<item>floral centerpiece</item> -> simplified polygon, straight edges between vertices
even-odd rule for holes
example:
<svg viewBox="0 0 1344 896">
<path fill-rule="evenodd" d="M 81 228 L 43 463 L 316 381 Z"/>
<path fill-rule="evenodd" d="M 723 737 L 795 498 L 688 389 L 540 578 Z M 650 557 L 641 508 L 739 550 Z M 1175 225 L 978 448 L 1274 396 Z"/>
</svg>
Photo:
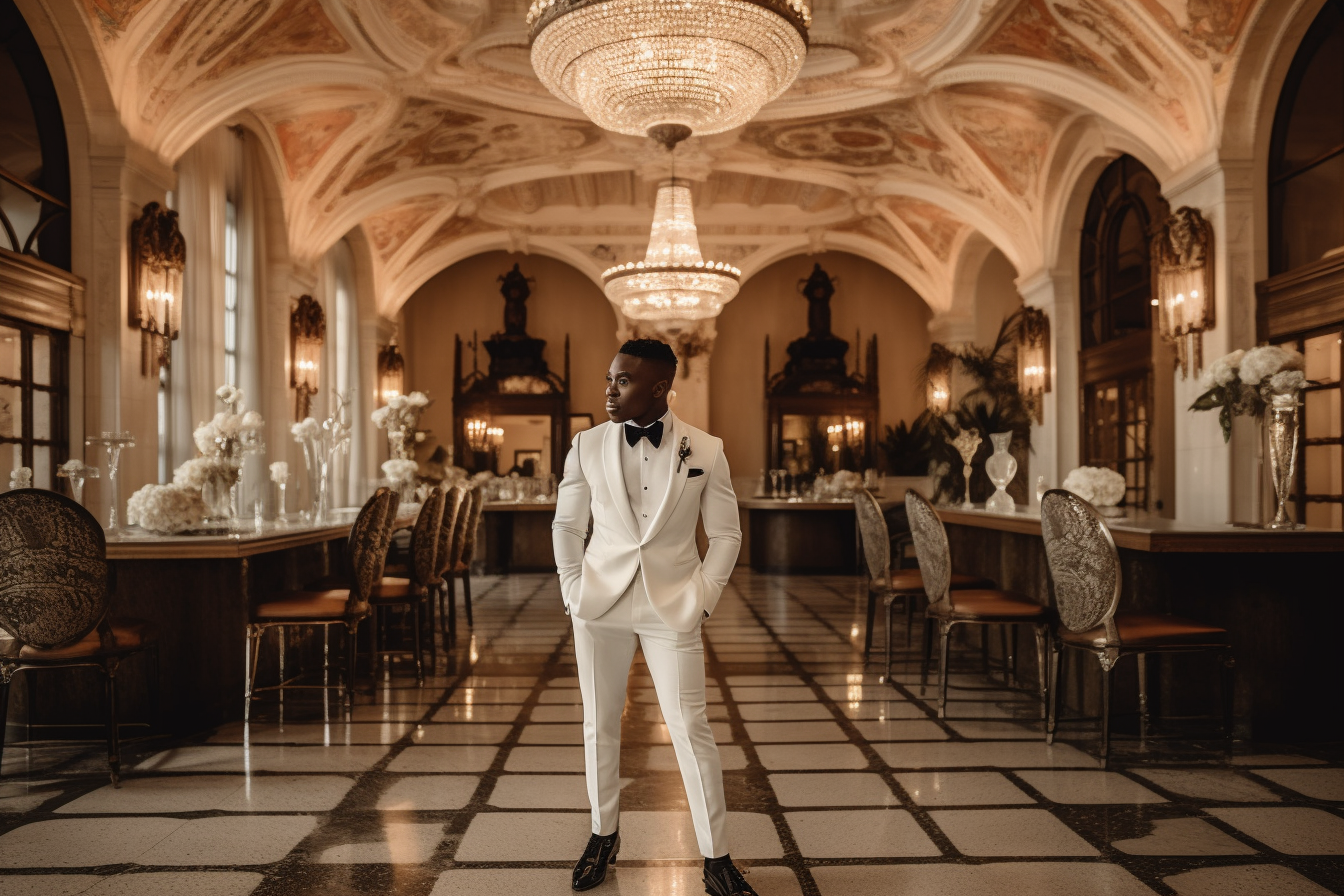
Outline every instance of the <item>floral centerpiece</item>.
<svg viewBox="0 0 1344 896">
<path fill-rule="evenodd" d="M 1219 420 L 1225 441 L 1230 440 L 1232 416 L 1250 416 L 1262 422 L 1269 443 L 1270 474 L 1277 501 L 1276 515 L 1266 528 L 1295 528 L 1297 524 L 1288 517 L 1286 506 L 1294 480 L 1298 443 L 1300 394 L 1306 385 L 1305 360 L 1301 353 L 1281 346 L 1258 346 L 1251 349 L 1234 351 L 1216 361 L 1206 370 L 1201 385 L 1207 390 L 1190 406 L 1192 411 L 1219 410 Z"/>
<path fill-rule="evenodd" d="M 324 519 L 330 508 L 330 473 L 345 454 L 350 442 L 351 428 L 348 420 L 350 395 L 335 393 L 336 407 L 328 418 L 319 424 L 314 418 L 308 417 L 291 427 L 291 433 L 295 441 L 302 447 L 312 489 L 312 510 L 315 519 Z"/>
<path fill-rule="evenodd" d="M 153 532 L 164 534 L 177 534 L 201 527 L 206 517 L 207 509 L 200 490 L 184 484 L 175 484 L 169 485 L 149 484 L 136 491 L 127 502 L 127 522 Z"/>
<path fill-rule="evenodd" d="M 384 474 L 392 484 L 401 494 L 401 500 L 405 503 L 409 503 L 414 493 L 414 488 L 419 470 L 419 465 L 414 459 L 404 458 L 394 458 L 382 463 L 381 467 Z"/>
<path fill-rule="evenodd" d="M 72 458 L 59 466 L 57 470 L 57 476 L 68 480 L 74 501 L 82 505 L 83 501 L 83 488 L 87 479 L 100 477 L 100 470 L 86 465 L 83 461 L 77 458 Z"/>
<path fill-rule="evenodd" d="M 1102 515 L 1111 516 L 1116 515 L 1115 509 L 1125 498 L 1127 484 L 1123 475 L 1109 468 L 1084 466 L 1073 470 L 1065 477 L 1062 488 L 1075 494 L 1095 507 Z"/>
<path fill-rule="evenodd" d="M 31 468 L 24 466 L 20 466 L 11 471 L 9 486 L 10 490 L 17 489 L 26 489 L 32 487 L 32 480 L 33 476 Z"/>
<path fill-rule="evenodd" d="M 423 392 L 415 391 L 408 394 L 391 396 L 385 406 L 377 409 L 371 415 L 371 420 L 377 427 L 386 430 L 389 443 L 390 454 L 393 459 L 405 459 L 410 457 L 413 446 L 424 439 L 424 434 L 417 429 L 421 414 L 430 403 L 430 399 Z"/>
<path fill-rule="evenodd" d="M 244 455 L 263 450 L 262 432 L 264 425 L 263 417 L 256 411 L 243 411 L 243 390 L 227 384 L 216 390 L 216 398 L 226 407 L 209 421 L 199 424 L 192 435 L 201 456 L 183 464 L 174 474 L 174 483 L 199 490 L 207 509 L 207 519 L 229 519 L 233 514 L 232 490 L 238 481 Z"/>
</svg>

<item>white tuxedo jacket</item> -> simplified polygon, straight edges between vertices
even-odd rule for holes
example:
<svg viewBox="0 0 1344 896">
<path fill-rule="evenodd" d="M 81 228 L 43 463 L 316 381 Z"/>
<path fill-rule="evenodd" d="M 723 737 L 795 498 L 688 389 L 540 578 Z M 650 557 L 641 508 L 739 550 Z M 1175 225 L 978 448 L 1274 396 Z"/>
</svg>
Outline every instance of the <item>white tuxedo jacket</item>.
<svg viewBox="0 0 1344 896">
<path fill-rule="evenodd" d="M 596 619 L 613 606 L 640 572 L 651 606 L 672 631 L 689 632 L 714 609 L 736 563 L 741 541 L 738 509 L 721 441 L 670 415 L 664 443 L 668 447 L 669 487 L 642 537 L 627 494 L 620 452 L 626 446 L 622 424 L 605 423 L 575 435 L 559 488 L 553 530 L 554 549 L 564 602 L 571 615 L 584 620 Z M 696 524 L 702 518 L 709 545 L 702 563 L 696 547 Z M 677 470 L 681 438 L 686 437 L 691 452 Z M 591 519 L 592 540 L 583 548 Z"/>
</svg>

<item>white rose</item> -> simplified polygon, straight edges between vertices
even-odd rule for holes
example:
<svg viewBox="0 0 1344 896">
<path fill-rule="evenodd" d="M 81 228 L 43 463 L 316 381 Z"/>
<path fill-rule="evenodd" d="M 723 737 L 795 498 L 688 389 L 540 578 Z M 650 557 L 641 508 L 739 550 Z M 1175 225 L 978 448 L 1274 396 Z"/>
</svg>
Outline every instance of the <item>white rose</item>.
<svg viewBox="0 0 1344 896">
<path fill-rule="evenodd" d="M 1269 378 L 1268 385 L 1270 393 L 1278 395 L 1292 395 L 1302 390 L 1306 384 L 1306 378 L 1304 372 L 1297 370 L 1283 370 Z"/>
<path fill-rule="evenodd" d="M 244 429 L 252 431 L 257 431 L 263 428 L 264 422 L 262 415 L 258 412 L 254 410 L 245 413 L 242 417 L 241 425 Z"/>
<path fill-rule="evenodd" d="M 389 414 L 390 408 L 385 406 L 377 409 L 371 415 L 372 422 L 379 428 L 385 428 Z"/>
<path fill-rule="evenodd" d="M 289 477 L 289 470 L 288 463 L 284 461 L 278 461 L 270 464 L 269 468 L 272 481 L 280 484 L 286 483 Z"/>
<path fill-rule="evenodd" d="M 408 396 L 398 394 L 390 397 L 387 404 L 388 408 L 398 411 L 402 410 L 408 406 Z"/>
<path fill-rule="evenodd" d="M 1245 350 L 1238 349 L 1214 361 L 1206 370 L 1201 379 L 1203 388 L 1210 389 L 1216 386 L 1227 386 L 1238 377 L 1238 369 L 1245 354 Z"/>
<path fill-rule="evenodd" d="M 1303 370 L 1306 361 L 1300 353 L 1277 346 L 1258 346 L 1247 351 L 1241 361 L 1239 375 L 1242 383 L 1249 385 L 1257 385 L 1266 379 L 1283 370 Z"/>
<path fill-rule="evenodd" d="M 428 406 L 429 400 L 423 392 L 416 391 L 411 393 L 407 397 L 407 401 L 410 406 L 417 408 L 422 408 Z"/>
<path fill-rule="evenodd" d="M 1075 494 L 1079 497 L 1095 506 L 1113 506 L 1118 504 L 1125 498 L 1126 482 L 1122 475 L 1108 468 L 1090 467 L 1079 467 L 1069 473 L 1062 484 L 1062 488 Z"/>
</svg>

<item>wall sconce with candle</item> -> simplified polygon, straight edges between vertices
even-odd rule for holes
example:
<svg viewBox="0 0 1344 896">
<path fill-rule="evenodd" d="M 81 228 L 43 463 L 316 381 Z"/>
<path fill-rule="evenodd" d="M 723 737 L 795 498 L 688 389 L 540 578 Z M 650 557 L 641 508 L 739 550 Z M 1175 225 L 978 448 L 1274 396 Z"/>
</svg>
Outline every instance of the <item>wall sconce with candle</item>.
<svg viewBox="0 0 1344 896">
<path fill-rule="evenodd" d="M 170 346 L 180 333 L 183 278 L 185 263 L 185 242 L 178 225 L 178 213 L 152 201 L 143 207 L 141 215 L 130 226 L 129 323 L 142 331 L 142 375 L 158 375 L 160 370 L 170 366 Z"/>
<path fill-rule="evenodd" d="M 326 327 L 325 314 L 320 304 L 309 295 L 301 295 L 291 312 L 290 325 L 291 355 L 291 387 L 296 390 L 296 419 L 300 421 L 309 416 L 311 398 L 318 392 L 320 366 Z"/>
<path fill-rule="evenodd" d="M 929 413 L 936 417 L 941 417 L 949 413 L 951 402 L 951 383 L 954 355 L 948 348 L 940 343 L 933 343 L 930 347 L 930 353 L 926 366 L 926 403 Z"/>
<path fill-rule="evenodd" d="M 405 362 L 399 351 L 395 338 L 380 350 L 377 361 L 378 385 L 379 402 L 385 406 L 391 398 L 404 392 Z"/>
<path fill-rule="evenodd" d="M 480 453 L 488 451 L 490 447 L 490 437 L 492 428 L 487 420 L 479 418 L 475 418 L 465 421 L 465 436 L 469 450 Z"/>
<path fill-rule="evenodd" d="M 1202 367 L 1202 333 L 1215 327 L 1215 313 L 1212 266 L 1214 246 L 1211 226 L 1198 210 L 1183 206 L 1172 214 L 1154 238 L 1152 245 L 1153 303 L 1157 308 L 1160 336 L 1175 347 L 1177 363 L 1181 369 L 1183 379 L 1188 377 L 1191 366 L 1197 374 Z"/>
<path fill-rule="evenodd" d="M 1021 309 L 1017 337 L 1017 357 L 1019 390 L 1028 409 L 1038 424 L 1043 423 L 1044 402 L 1042 397 L 1052 389 L 1050 372 L 1051 334 L 1049 317 L 1042 309 L 1026 306 Z"/>
</svg>

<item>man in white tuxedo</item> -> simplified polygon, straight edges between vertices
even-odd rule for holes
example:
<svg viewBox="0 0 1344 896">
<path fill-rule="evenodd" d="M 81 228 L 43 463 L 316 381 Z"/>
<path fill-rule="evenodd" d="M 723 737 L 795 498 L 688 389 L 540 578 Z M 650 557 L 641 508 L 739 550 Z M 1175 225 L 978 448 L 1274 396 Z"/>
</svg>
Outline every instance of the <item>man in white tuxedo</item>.
<svg viewBox="0 0 1344 896">
<path fill-rule="evenodd" d="M 673 350 L 662 341 L 644 339 L 625 342 L 609 368 L 606 391 L 608 422 L 575 435 L 558 492 L 553 538 L 563 600 L 574 627 L 576 660 L 583 702 L 587 784 L 592 813 L 592 836 L 573 873 L 573 890 L 587 890 L 602 883 L 619 850 L 620 732 L 628 676 L 637 643 L 641 646 L 673 744 L 705 866 L 706 892 L 717 896 L 756 896 L 731 861 L 725 832 L 726 810 L 719 755 L 706 714 L 705 677 L 701 624 L 712 613 L 736 563 L 741 540 L 738 510 L 721 441 L 683 422 L 668 410 L 668 398 L 678 365 Z M 709 546 L 702 562 L 696 546 L 696 524 L 702 519 Z"/>
</svg>

